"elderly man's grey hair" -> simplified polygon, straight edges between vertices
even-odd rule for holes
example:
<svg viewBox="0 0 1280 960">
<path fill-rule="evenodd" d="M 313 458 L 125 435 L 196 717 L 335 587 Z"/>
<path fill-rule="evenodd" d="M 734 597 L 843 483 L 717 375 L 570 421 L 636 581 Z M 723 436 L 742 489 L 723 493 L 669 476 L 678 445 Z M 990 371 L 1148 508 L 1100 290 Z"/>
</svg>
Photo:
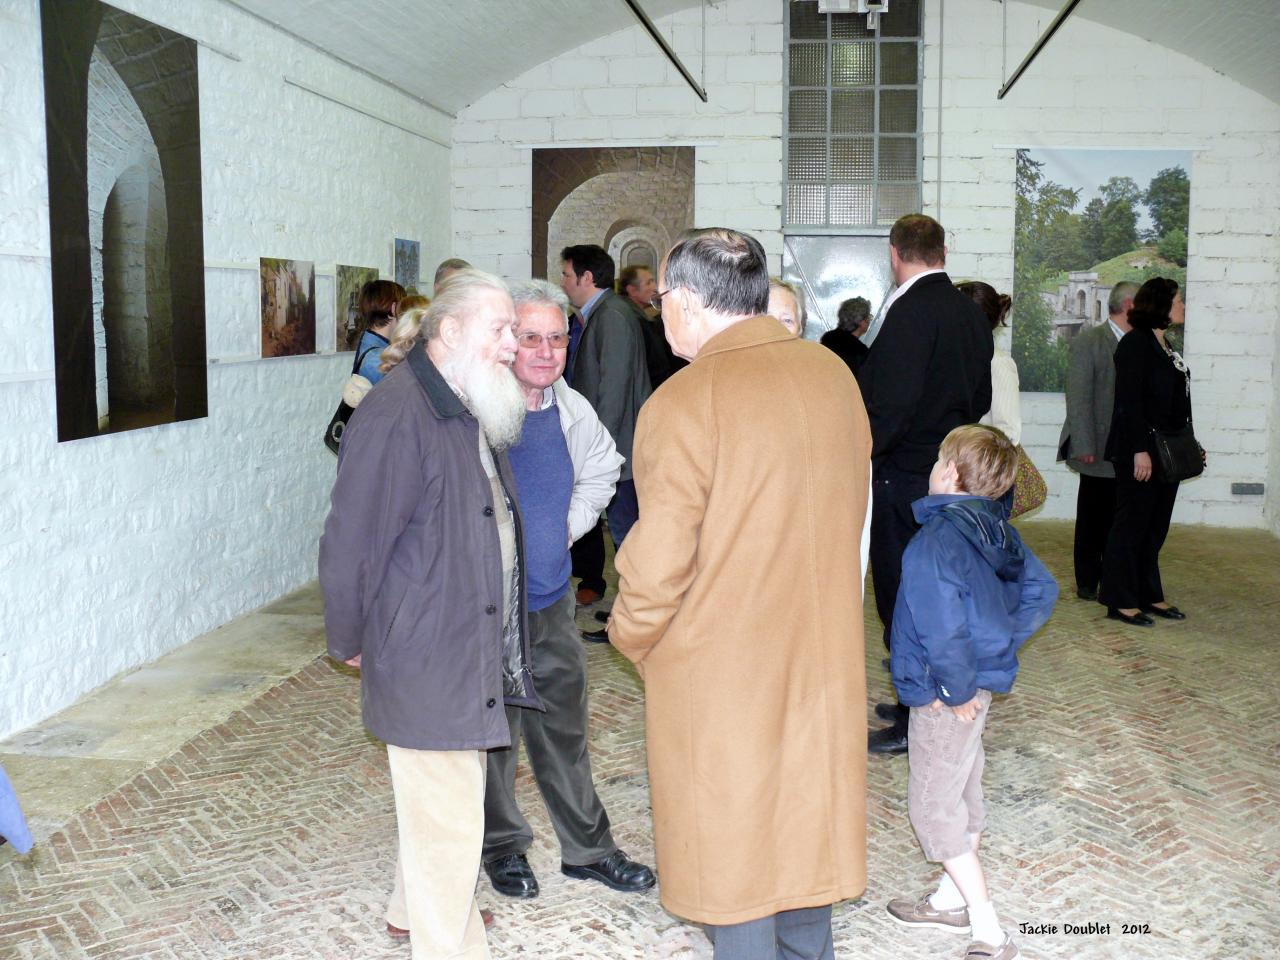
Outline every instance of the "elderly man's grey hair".
<svg viewBox="0 0 1280 960">
<path fill-rule="evenodd" d="M 437 337 L 442 320 L 447 316 L 470 319 L 474 309 L 473 301 L 478 293 L 485 291 L 509 292 L 506 283 L 497 276 L 474 269 L 462 269 L 448 275 L 434 298 L 425 310 L 410 310 L 397 323 L 391 335 L 389 345 L 383 349 L 380 369 L 385 373 L 401 362 L 419 340 L 428 341 Z"/>
<path fill-rule="evenodd" d="M 1109 314 L 1114 315 L 1124 312 L 1124 300 L 1132 300 L 1140 286 L 1138 283 L 1130 281 L 1121 281 L 1113 286 L 1108 298 L 1108 308 Z"/>
<path fill-rule="evenodd" d="M 560 287 L 540 278 L 516 282 L 511 285 L 511 295 L 516 306 L 523 304 L 544 304 L 553 305 L 560 309 L 566 320 L 566 330 L 571 305 L 567 296 Z"/>
</svg>

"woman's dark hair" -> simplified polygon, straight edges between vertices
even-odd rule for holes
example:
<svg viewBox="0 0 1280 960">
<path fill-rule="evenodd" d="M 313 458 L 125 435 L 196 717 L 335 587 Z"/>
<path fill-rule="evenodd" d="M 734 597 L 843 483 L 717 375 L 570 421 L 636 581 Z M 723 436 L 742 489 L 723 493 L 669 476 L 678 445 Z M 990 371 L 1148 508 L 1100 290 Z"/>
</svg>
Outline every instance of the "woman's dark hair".
<svg viewBox="0 0 1280 960">
<path fill-rule="evenodd" d="M 380 279 L 365 283 L 361 289 L 358 307 L 361 319 L 361 330 L 380 327 L 395 319 L 398 303 L 405 295 L 404 287 L 391 280 Z"/>
<path fill-rule="evenodd" d="M 991 285 L 981 281 L 965 281 L 956 284 L 956 288 L 975 302 L 984 311 L 993 331 L 1004 324 L 1012 304 L 1010 295 L 998 293 Z"/>
<path fill-rule="evenodd" d="M 1170 314 L 1173 302 L 1179 290 L 1179 284 L 1172 279 L 1161 277 L 1153 277 L 1142 284 L 1134 296 L 1132 308 L 1128 312 L 1128 320 L 1132 327 L 1143 329 L 1166 329 L 1171 323 Z"/>
</svg>

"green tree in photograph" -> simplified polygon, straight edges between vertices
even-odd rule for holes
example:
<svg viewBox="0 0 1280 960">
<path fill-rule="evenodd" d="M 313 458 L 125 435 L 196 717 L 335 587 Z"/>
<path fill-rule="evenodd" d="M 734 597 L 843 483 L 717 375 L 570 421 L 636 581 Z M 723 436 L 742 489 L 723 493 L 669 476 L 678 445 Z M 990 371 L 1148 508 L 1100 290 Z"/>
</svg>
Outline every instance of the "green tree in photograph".
<svg viewBox="0 0 1280 960">
<path fill-rule="evenodd" d="M 1081 225 L 1082 235 L 1081 239 L 1085 260 L 1091 265 L 1106 259 L 1102 256 L 1103 242 L 1102 215 L 1106 205 L 1101 198 L 1094 197 L 1087 204 L 1081 217 Z"/>
<path fill-rule="evenodd" d="M 1051 273 L 1045 268 L 1027 268 L 1019 264 L 1015 269 L 1012 326 L 1012 356 L 1018 367 L 1021 389 L 1030 392 L 1057 392 L 1062 390 L 1065 379 L 1069 354 L 1068 343 L 1053 338 L 1053 317 L 1051 309 L 1040 294 L 1040 289 Z"/>
<path fill-rule="evenodd" d="M 1163 235 L 1158 242 L 1157 249 L 1160 256 L 1184 268 L 1187 264 L 1188 242 L 1186 233 L 1179 228 L 1173 228 Z"/>
<path fill-rule="evenodd" d="M 1189 178 L 1185 170 L 1179 166 L 1161 170 L 1151 181 L 1145 193 L 1144 199 L 1155 228 L 1157 237 L 1164 237 L 1176 230 L 1182 230 L 1184 242 L 1189 220 Z"/>
<path fill-rule="evenodd" d="M 1102 243 L 1101 260 L 1107 260 L 1134 249 L 1138 245 L 1137 216 L 1136 206 L 1142 199 L 1143 193 L 1131 177 L 1113 177 L 1098 188 L 1105 204 L 1101 215 L 1102 233 Z"/>
</svg>

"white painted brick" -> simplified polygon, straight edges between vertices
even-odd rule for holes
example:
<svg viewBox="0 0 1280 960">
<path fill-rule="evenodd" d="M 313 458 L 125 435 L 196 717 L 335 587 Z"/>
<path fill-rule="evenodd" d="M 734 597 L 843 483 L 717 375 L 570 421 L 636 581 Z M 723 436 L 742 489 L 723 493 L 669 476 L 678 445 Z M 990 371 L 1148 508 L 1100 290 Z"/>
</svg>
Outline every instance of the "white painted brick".
<svg viewBox="0 0 1280 960">
<path fill-rule="evenodd" d="M 531 118 L 520 120 L 504 121 L 497 124 L 497 133 L 498 139 L 506 143 L 545 142 L 551 139 L 553 128 L 551 119 Z"/>
<path fill-rule="evenodd" d="M 605 85 L 609 81 L 608 65 L 606 59 L 594 57 L 592 58 L 582 58 L 558 59 L 551 64 L 551 85 L 558 87 L 583 88 Z"/>
<path fill-rule="evenodd" d="M 755 30 L 751 25 L 719 25 L 707 30 L 705 48 L 708 54 L 748 54 L 752 52 Z"/>
<path fill-rule="evenodd" d="M 519 117 L 561 117 L 575 114 L 577 110 L 577 96 L 574 90 L 534 90 L 525 94 L 519 105 Z"/>
<path fill-rule="evenodd" d="M 604 89 L 583 91 L 581 95 L 587 112 L 591 116 L 633 116 L 636 112 L 636 91 L 632 89 Z"/>
<path fill-rule="evenodd" d="M 678 85 L 640 88 L 636 94 L 637 111 L 640 115 L 657 114 L 682 114 L 697 110 L 702 104 L 696 93 L 683 81 Z"/>
<path fill-rule="evenodd" d="M 616 86 L 624 86 L 667 83 L 673 78 L 669 74 L 679 75 L 662 55 L 625 57 L 608 60 L 609 84 Z"/>
<path fill-rule="evenodd" d="M 552 140 L 559 142 L 575 142 L 606 139 L 609 135 L 609 120 L 602 118 L 566 118 L 553 121 Z"/>
<path fill-rule="evenodd" d="M 726 67 L 726 79 L 731 83 L 760 83 L 781 80 L 783 67 L 783 57 L 779 54 L 755 54 L 749 55 L 730 56 L 725 59 Z"/>
</svg>

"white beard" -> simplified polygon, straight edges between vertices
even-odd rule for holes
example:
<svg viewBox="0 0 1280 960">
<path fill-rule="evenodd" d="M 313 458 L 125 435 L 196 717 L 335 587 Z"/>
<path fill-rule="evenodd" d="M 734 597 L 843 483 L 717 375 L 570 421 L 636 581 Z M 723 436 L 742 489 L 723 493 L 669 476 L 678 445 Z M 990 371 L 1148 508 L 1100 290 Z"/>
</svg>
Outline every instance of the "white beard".
<svg viewBox="0 0 1280 960">
<path fill-rule="evenodd" d="M 490 446 L 498 452 L 519 443 L 526 411 L 525 399 L 518 382 L 509 368 L 494 366 L 469 356 L 452 358 L 441 373 L 461 394 L 465 404 L 478 421 Z"/>
</svg>

